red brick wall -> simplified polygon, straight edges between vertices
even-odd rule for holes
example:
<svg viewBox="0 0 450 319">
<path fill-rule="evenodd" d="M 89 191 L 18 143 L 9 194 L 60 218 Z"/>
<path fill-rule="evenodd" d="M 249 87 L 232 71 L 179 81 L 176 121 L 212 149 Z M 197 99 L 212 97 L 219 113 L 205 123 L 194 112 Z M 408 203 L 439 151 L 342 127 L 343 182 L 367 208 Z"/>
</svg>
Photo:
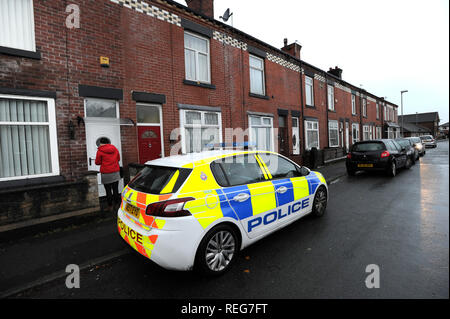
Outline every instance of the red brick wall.
<svg viewBox="0 0 450 319">
<path fill-rule="evenodd" d="M 66 23 L 65 1 L 50 0 L 46 1 L 34 1 L 36 44 L 42 56 L 40 61 L 0 54 L 0 87 L 56 91 L 57 128 L 61 174 L 70 179 L 78 179 L 87 168 L 84 124 L 77 125 L 77 116 L 84 117 L 84 98 L 79 96 L 78 88 L 79 84 L 123 89 L 124 96 L 120 103 L 120 118 L 129 118 L 136 122 L 136 103 L 131 96 L 131 91 L 141 91 L 166 95 L 166 102 L 163 106 L 164 151 L 166 156 L 170 153 L 170 132 L 179 126 L 178 103 L 208 106 L 221 107 L 222 115 L 223 138 L 225 139 L 225 128 L 248 127 L 248 111 L 274 114 L 274 128 L 278 126 L 277 108 L 288 110 L 287 122 L 289 153 L 292 154 L 292 130 L 291 111 L 305 111 L 300 118 L 301 154 L 304 148 L 304 133 L 303 116 L 311 116 L 319 119 L 320 148 L 328 147 L 328 119 L 350 118 L 349 131 L 351 135 L 351 123 L 360 121 L 360 98 L 356 98 L 358 116 L 351 115 L 351 94 L 335 87 L 336 112 L 327 112 L 327 83 L 314 79 L 314 96 L 315 108 L 301 107 L 305 104 L 304 77 L 301 73 L 265 59 L 266 100 L 249 96 L 249 52 L 210 38 L 211 82 L 215 89 L 205 88 L 184 84 L 185 72 L 184 65 L 184 31 L 182 27 L 113 3 L 109 0 L 73 0 L 69 2 L 80 7 L 81 29 L 66 29 Z M 136 127 L 121 126 L 123 165 L 138 161 L 138 153 Z M 156 1 L 154 5 L 214 30 L 227 33 L 211 23 L 187 14 L 181 10 Z M 228 34 L 234 38 L 289 61 L 290 58 L 239 35 Z M 367 121 L 375 122 L 375 104 L 370 102 Z M 101 67 L 99 61 L 100 56 L 110 57 L 110 68 Z M 68 124 L 70 120 L 75 124 L 75 140 L 69 138 Z M 296 162 L 301 162 L 301 156 L 291 156 Z M 320 72 L 315 72 L 327 77 L 326 72 Z"/>
</svg>

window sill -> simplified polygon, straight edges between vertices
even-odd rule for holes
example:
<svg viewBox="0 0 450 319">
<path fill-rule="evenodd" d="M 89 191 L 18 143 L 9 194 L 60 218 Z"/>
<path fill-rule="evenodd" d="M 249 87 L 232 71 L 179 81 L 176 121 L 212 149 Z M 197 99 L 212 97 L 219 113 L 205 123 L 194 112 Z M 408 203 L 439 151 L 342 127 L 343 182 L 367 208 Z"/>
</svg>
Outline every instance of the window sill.
<svg viewBox="0 0 450 319">
<path fill-rule="evenodd" d="M 305 107 L 313 109 L 315 109 L 317 108 L 313 105 L 305 105 Z"/>
<path fill-rule="evenodd" d="M 212 89 L 216 89 L 216 86 L 211 84 L 199 82 L 197 81 L 193 81 L 184 79 L 183 82 L 184 84 L 189 85 L 201 87 L 206 88 Z"/>
<path fill-rule="evenodd" d="M 328 109 L 328 112 L 336 113 L 336 110 Z"/>
<path fill-rule="evenodd" d="M 41 59 L 41 55 L 40 51 L 36 51 L 36 52 L 6 47 L 0 46 L 0 53 L 3 54 L 14 56 L 27 58 L 39 60 Z"/>
<path fill-rule="evenodd" d="M 250 91 L 249 96 L 252 97 L 258 98 L 262 99 L 269 100 L 269 97 L 268 96 L 254 93 L 251 93 Z"/>
</svg>

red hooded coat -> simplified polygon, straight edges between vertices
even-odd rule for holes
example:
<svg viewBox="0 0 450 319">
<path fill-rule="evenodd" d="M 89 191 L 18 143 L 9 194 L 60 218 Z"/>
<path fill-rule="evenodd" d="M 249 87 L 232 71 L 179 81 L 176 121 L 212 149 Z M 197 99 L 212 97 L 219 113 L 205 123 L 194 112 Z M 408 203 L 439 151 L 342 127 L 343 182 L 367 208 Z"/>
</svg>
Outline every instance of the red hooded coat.
<svg viewBox="0 0 450 319">
<path fill-rule="evenodd" d="M 115 146 L 111 144 L 104 144 L 106 145 L 101 145 L 98 149 L 96 156 L 95 164 L 100 166 L 100 172 L 105 174 L 120 171 L 119 160 L 120 160 L 120 156 L 119 152 Z"/>
</svg>

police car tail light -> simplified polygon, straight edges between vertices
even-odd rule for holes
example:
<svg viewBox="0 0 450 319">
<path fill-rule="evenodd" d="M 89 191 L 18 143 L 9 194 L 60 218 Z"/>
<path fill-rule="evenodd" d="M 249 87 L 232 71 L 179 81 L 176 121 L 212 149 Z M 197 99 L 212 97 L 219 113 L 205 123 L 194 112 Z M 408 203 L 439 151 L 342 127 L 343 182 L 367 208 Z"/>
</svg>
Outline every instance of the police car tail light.
<svg viewBox="0 0 450 319">
<path fill-rule="evenodd" d="M 391 154 L 387 151 L 385 151 L 381 153 L 381 158 L 389 157 L 390 155 Z"/>
<path fill-rule="evenodd" d="M 147 206 L 146 214 L 151 216 L 166 217 L 175 217 L 190 216 L 191 214 L 190 212 L 184 209 L 184 206 L 187 201 L 195 200 L 191 196 L 186 198 L 182 198 L 153 203 Z"/>
</svg>

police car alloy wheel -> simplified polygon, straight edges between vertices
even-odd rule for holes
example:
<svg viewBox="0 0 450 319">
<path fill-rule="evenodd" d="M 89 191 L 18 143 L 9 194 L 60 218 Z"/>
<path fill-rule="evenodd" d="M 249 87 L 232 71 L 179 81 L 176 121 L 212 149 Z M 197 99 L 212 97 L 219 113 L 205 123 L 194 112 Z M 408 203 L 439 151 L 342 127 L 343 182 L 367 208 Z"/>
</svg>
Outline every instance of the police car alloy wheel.
<svg viewBox="0 0 450 319">
<path fill-rule="evenodd" d="M 321 186 L 317 191 L 315 196 L 314 198 L 312 215 L 316 217 L 320 217 L 324 215 L 326 209 L 327 201 L 327 193 L 325 187 Z"/>
<path fill-rule="evenodd" d="M 217 226 L 207 233 L 200 244 L 198 249 L 196 261 L 197 270 L 208 275 L 219 275 L 228 270 L 234 261 L 238 251 L 239 240 L 233 228 L 225 224 Z"/>
</svg>

